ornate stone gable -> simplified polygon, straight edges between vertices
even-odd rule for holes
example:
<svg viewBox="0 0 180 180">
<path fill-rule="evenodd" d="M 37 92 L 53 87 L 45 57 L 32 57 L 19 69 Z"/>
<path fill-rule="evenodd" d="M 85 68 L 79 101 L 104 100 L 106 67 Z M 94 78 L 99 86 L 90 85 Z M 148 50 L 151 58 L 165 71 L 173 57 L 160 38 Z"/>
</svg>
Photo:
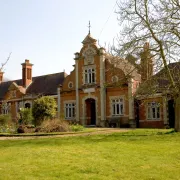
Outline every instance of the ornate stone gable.
<svg viewBox="0 0 180 180">
<path fill-rule="evenodd" d="M 84 58 L 84 65 L 94 64 L 94 57 L 97 53 L 95 49 L 91 47 L 87 47 L 83 52 L 82 54 Z"/>
</svg>

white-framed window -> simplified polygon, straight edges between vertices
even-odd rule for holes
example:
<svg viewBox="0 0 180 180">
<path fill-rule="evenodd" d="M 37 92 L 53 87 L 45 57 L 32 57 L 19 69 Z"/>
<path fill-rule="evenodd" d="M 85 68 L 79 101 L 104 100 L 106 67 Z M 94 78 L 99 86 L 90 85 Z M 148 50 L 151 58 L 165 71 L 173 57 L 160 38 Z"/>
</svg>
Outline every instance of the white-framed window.
<svg viewBox="0 0 180 180">
<path fill-rule="evenodd" d="M 147 105 L 147 119 L 160 119 L 160 103 L 154 102 L 149 102 Z"/>
<path fill-rule="evenodd" d="M 65 103 L 65 118 L 68 119 L 73 119 L 75 116 L 75 103 L 73 102 L 67 102 L 69 103 Z"/>
<path fill-rule="evenodd" d="M 1 108 L 2 114 L 9 114 L 9 113 L 11 109 L 11 103 L 3 103 L 2 106 L 2 110 Z"/>
<path fill-rule="evenodd" d="M 124 111 L 124 105 L 123 98 L 121 97 L 117 98 L 115 98 L 111 99 L 112 112 L 112 116 L 119 116 L 125 114 L 123 113 Z"/>
<path fill-rule="evenodd" d="M 86 68 L 84 71 L 84 83 L 86 84 L 90 84 L 95 83 L 95 68 Z"/>
</svg>

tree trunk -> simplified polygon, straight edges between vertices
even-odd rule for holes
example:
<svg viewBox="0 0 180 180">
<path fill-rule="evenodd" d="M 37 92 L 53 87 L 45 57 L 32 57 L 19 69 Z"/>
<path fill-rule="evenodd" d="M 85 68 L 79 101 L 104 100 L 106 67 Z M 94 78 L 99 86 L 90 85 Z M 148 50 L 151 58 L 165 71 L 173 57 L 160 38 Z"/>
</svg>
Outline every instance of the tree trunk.
<svg viewBox="0 0 180 180">
<path fill-rule="evenodd" d="M 175 130 L 179 132 L 180 132 L 180 96 L 176 99 L 175 106 Z"/>
</svg>

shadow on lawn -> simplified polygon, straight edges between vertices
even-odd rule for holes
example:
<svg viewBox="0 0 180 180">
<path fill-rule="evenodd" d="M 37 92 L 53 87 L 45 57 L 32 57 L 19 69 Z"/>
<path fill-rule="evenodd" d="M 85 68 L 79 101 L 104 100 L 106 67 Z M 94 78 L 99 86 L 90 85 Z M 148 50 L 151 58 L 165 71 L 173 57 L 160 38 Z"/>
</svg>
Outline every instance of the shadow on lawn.
<svg viewBox="0 0 180 180">
<path fill-rule="evenodd" d="M 126 132 L 113 132 L 110 134 L 97 134 L 95 135 L 90 133 L 86 135 L 82 136 L 70 136 L 61 138 L 57 137 L 45 138 L 40 139 L 40 138 L 29 139 L 13 140 L 0 141 L 0 147 L 19 147 L 23 146 L 34 147 L 55 146 L 69 146 L 69 144 L 73 145 L 74 144 L 79 145 L 99 143 L 109 142 L 114 143 L 112 142 L 123 141 L 135 141 L 141 139 L 153 139 L 150 137 L 155 137 L 156 140 L 158 137 L 162 139 L 162 136 L 177 135 L 178 133 L 173 129 L 164 130 L 152 129 L 136 129 L 138 130 L 134 130 Z M 9 143 L 6 142 L 8 141 Z"/>
</svg>

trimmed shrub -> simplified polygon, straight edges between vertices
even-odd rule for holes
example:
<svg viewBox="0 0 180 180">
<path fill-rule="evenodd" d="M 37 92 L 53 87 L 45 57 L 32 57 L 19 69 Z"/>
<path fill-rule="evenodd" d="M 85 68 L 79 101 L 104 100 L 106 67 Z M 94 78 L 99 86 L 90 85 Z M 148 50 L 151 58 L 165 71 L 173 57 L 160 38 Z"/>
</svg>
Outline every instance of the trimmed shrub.
<svg viewBox="0 0 180 180">
<path fill-rule="evenodd" d="M 32 110 L 33 118 L 34 116 L 34 121 L 35 125 L 40 125 L 45 119 L 49 119 L 49 118 L 51 119 L 55 117 L 56 115 L 56 109 L 57 107 L 56 102 L 54 98 L 49 96 L 45 96 L 43 97 L 42 97 L 34 101 L 34 104 Z"/>
<path fill-rule="evenodd" d="M 15 123 L 11 123 L 13 124 L 9 124 L 1 126 L 0 127 L 0 133 L 16 133 L 17 131 L 17 127 Z"/>
<path fill-rule="evenodd" d="M 62 120 L 56 119 L 48 119 L 50 120 L 46 120 L 42 122 L 41 126 L 36 128 L 35 132 L 48 132 L 46 133 L 53 132 L 65 132 L 70 131 L 70 127 L 68 122 Z"/>
<path fill-rule="evenodd" d="M 0 114 L 0 126 L 2 126 L 12 123 L 11 115 L 7 114 Z"/>
<path fill-rule="evenodd" d="M 75 124 L 70 126 L 71 130 L 72 131 L 76 132 L 79 131 L 83 131 L 84 129 L 84 127 L 83 126 L 78 124 Z"/>
</svg>

